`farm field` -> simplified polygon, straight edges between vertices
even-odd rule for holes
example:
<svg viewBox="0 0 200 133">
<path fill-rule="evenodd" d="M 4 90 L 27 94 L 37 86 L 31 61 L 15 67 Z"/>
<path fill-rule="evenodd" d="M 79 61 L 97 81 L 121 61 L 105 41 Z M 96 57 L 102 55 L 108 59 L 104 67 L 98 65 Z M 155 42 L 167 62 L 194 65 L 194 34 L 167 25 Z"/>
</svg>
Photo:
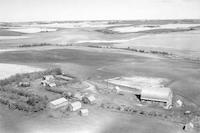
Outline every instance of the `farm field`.
<svg viewBox="0 0 200 133">
<path fill-rule="evenodd" d="M 166 55 L 141 52 L 128 50 L 123 48 L 147 49 L 168 52 L 179 57 L 191 57 L 200 58 L 200 48 L 198 44 L 200 40 L 200 31 L 198 28 L 188 31 L 168 32 L 156 33 L 151 31 L 142 33 L 111 33 L 105 32 L 112 28 L 118 28 L 129 25 L 138 25 L 139 22 L 122 21 L 114 23 L 100 22 L 98 24 L 90 22 L 73 25 L 64 23 L 59 25 L 58 23 L 40 24 L 16 24 L 22 27 L 29 25 L 32 28 L 44 27 L 49 28 L 58 28 L 56 31 L 23 33 L 18 31 L 6 30 L 9 32 L 0 32 L 0 36 L 6 35 L 11 37 L 14 35 L 21 37 L 25 36 L 28 38 L 8 39 L 0 39 L 0 79 L 18 73 L 31 72 L 54 68 L 61 68 L 62 72 L 73 76 L 77 78 L 79 82 L 83 82 L 87 81 L 92 84 L 100 83 L 108 79 L 119 77 L 146 77 L 142 79 L 148 80 L 149 78 L 164 79 L 168 80 L 166 87 L 171 88 L 175 96 L 179 96 L 188 102 L 181 111 L 191 110 L 192 112 L 196 112 L 200 111 L 200 64 L 198 60 L 194 60 L 182 58 L 176 58 Z M 182 129 L 183 123 L 176 123 L 155 118 L 150 118 L 135 114 L 129 114 L 121 112 L 113 112 L 108 109 L 102 109 L 97 105 L 92 106 L 84 105 L 90 111 L 88 116 L 82 117 L 76 113 L 67 114 L 63 117 L 59 118 L 51 118 L 45 111 L 34 113 L 27 113 L 17 110 L 10 110 L 4 105 L 0 105 L 0 132 L 5 133 L 52 133 L 57 132 L 62 133 L 66 132 L 77 133 L 130 133 L 134 130 L 137 133 L 161 133 L 180 133 L 184 132 Z M 122 103 L 131 105 L 136 104 L 140 106 L 148 111 L 155 110 L 150 107 L 139 104 L 132 95 L 124 96 L 112 94 L 112 91 L 107 94 L 97 94 L 98 101 L 105 102 L 111 101 L 116 104 Z M 34 86 L 37 93 L 46 94 L 52 99 L 63 95 L 51 93 L 37 86 L 41 79 L 34 81 L 30 81 Z M 155 22 L 155 25 L 163 25 L 169 22 Z M 158 108 L 154 109 L 166 113 L 171 112 Z M 147 25 L 152 25 L 152 22 L 146 22 Z M 48 45 L 40 46 L 43 42 Z M 79 88 L 83 89 L 86 88 L 82 86 Z M 143 26 L 146 24 L 141 22 Z M 136 106 L 135 109 L 140 108 Z M 195 130 L 194 133 L 199 132 Z"/>
</svg>

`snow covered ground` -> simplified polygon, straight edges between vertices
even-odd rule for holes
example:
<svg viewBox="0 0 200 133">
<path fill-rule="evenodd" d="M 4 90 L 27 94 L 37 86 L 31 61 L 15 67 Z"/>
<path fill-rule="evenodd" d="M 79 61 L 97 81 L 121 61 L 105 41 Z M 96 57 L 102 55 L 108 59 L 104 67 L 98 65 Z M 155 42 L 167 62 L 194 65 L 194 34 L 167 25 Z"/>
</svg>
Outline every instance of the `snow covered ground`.
<svg viewBox="0 0 200 133">
<path fill-rule="evenodd" d="M 44 69 L 32 67 L 23 65 L 10 64 L 0 63 L 0 79 L 4 79 L 16 74 L 25 73 L 40 71 L 41 71 Z"/>
<path fill-rule="evenodd" d="M 54 28 L 44 28 L 32 27 L 34 28 L 30 27 L 31 28 L 27 27 L 29 28 L 21 27 L 23 28 L 10 28 L 7 30 L 12 31 L 24 33 L 33 33 L 46 32 L 55 31 L 58 29 Z"/>
<path fill-rule="evenodd" d="M 200 26 L 200 24 L 167 24 L 163 25 L 145 25 L 133 26 L 121 27 L 113 28 L 110 30 L 122 33 L 135 32 L 144 31 L 158 29 L 175 29 L 188 28 L 193 27 Z"/>
</svg>

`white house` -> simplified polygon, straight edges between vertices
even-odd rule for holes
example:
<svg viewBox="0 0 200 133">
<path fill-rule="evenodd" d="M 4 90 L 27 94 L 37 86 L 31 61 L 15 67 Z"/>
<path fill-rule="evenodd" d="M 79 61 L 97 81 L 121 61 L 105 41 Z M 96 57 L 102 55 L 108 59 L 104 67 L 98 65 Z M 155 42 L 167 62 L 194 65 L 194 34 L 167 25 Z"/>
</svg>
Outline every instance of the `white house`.
<svg viewBox="0 0 200 133">
<path fill-rule="evenodd" d="M 68 111 L 76 111 L 80 109 L 81 109 L 82 105 L 81 106 L 81 102 L 77 101 L 75 102 L 69 103 L 68 109 L 70 110 Z"/>
<path fill-rule="evenodd" d="M 60 98 L 50 102 L 48 105 L 49 108 L 52 109 L 57 109 L 68 105 L 68 100 L 63 97 L 64 98 Z"/>
</svg>

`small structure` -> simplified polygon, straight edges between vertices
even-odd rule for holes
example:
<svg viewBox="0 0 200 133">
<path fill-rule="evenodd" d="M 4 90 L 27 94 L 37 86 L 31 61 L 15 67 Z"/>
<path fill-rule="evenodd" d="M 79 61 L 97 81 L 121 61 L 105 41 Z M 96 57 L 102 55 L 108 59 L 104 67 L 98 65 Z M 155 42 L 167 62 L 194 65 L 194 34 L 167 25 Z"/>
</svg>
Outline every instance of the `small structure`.
<svg viewBox="0 0 200 133">
<path fill-rule="evenodd" d="M 18 86 L 21 87 L 30 87 L 30 82 L 19 82 Z"/>
<path fill-rule="evenodd" d="M 176 106 L 178 107 L 182 107 L 183 105 L 183 103 L 179 98 L 176 102 Z"/>
<path fill-rule="evenodd" d="M 72 93 L 73 92 L 71 92 L 67 91 L 69 92 L 65 92 L 64 91 L 63 96 L 67 98 L 71 98 L 73 96 Z"/>
<path fill-rule="evenodd" d="M 77 101 L 75 102 L 69 103 L 68 109 L 70 110 L 68 111 L 76 111 L 80 109 L 81 109 L 82 105 L 81 106 L 81 102 Z"/>
<path fill-rule="evenodd" d="M 64 98 L 60 98 L 50 102 L 48 105 L 49 108 L 52 109 L 57 109 L 68 105 L 68 100 L 63 97 Z"/>
<path fill-rule="evenodd" d="M 82 103 L 89 104 L 94 104 L 96 99 L 93 95 L 87 95 L 89 96 L 84 96 L 82 101 L 84 102 Z"/>
<path fill-rule="evenodd" d="M 73 97 L 78 100 L 81 101 L 83 97 L 81 94 L 82 93 L 77 93 L 73 94 Z"/>
<path fill-rule="evenodd" d="M 47 81 L 51 81 L 55 79 L 53 75 L 45 75 L 45 77 L 44 75 L 42 79 Z"/>
<path fill-rule="evenodd" d="M 166 109 L 170 109 L 172 106 L 172 100 L 173 94 L 170 88 L 163 87 L 159 88 L 161 87 L 153 87 L 151 88 L 143 88 L 141 91 L 141 100 L 150 101 L 152 101 L 164 103 L 164 108 Z"/>
<path fill-rule="evenodd" d="M 80 115 L 83 116 L 88 116 L 89 112 L 88 109 L 81 109 L 80 111 Z"/>
<path fill-rule="evenodd" d="M 183 130 L 186 131 L 192 131 L 194 127 L 194 124 L 192 122 L 188 122 L 190 123 L 186 123 L 183 127 Z"/>
<path fill-rule="evenodd" d="M 46 80 L 42 80 L 41 83 L 41 85 L 45 86 L 54 87 L 56 86 L 56 83 L 54 82 L 50 82 Z"/>
<path fill-rule="evenodd" d="M 69 81 L 73 80 L 73 78 L 63 75 L 56 75 L 56 78 L 63 79 L 61 80 Z"/>
<path fill-rule="evenodd" d="M 53 82 L 51 83 L 46 84 L 50 87 L 56 87 L 56 83 Z"/>
</svg>

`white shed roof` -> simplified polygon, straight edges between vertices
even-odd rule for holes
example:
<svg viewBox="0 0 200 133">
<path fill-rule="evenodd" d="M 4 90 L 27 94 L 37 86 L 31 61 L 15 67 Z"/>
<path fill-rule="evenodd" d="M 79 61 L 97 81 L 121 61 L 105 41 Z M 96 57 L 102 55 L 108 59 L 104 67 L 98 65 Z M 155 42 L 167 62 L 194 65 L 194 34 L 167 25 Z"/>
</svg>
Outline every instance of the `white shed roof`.
<svg viewBox="0 0 200 133">
<path fill-rule="evenodd" d="M 73 107 L 81 107 L 81 102 L 77 101 L 69 104 Z"/>
<path fill-rule="evenodd" d="M 141 99 L 152 100 L 167 102 L 170 100 L 171 100 L 172 96 L 172 92 L 170 88 L 164 87 L 151 87 L 147 88 L 143 88 L 141 92 Z"/>
<path fill-rule="evenodd" d="M 63 97 L 64 98 L 60 98 L 50 102 L 50 103 L 54 105 L 58 105 L 68 101 L 68 100 Z"/>
</svg>

